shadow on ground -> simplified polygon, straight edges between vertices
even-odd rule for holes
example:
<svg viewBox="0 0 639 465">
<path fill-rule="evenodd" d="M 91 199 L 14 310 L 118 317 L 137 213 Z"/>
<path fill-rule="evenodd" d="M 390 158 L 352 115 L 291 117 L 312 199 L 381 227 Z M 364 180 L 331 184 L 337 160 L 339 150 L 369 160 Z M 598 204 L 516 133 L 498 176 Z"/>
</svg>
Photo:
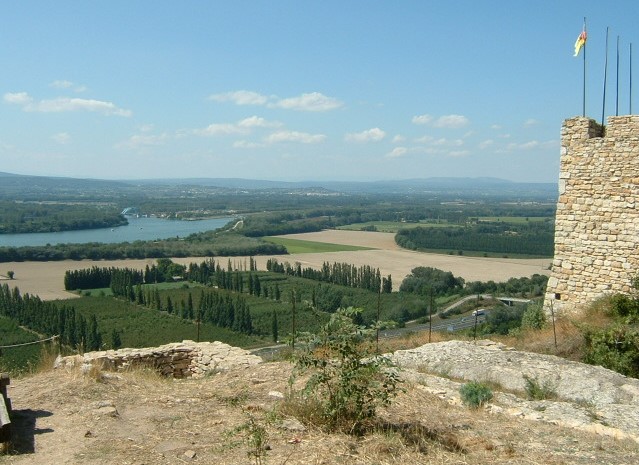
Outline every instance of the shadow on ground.
<svg viewBox="0 0 639 465">
<path fill-rule="evenodd" d="M 37 410 L 25 409 L 23 410 L 12 410 L 11 415 L 12 437 L 10 451 L 11 454 L 29 454 L 35 452 L 35 436 L 41 434 L 53 432 L 52 428 L 36 428 L 37 419 L 40 418 L 51 416 L 51 412 L 43 410 Z"/>
</svg>

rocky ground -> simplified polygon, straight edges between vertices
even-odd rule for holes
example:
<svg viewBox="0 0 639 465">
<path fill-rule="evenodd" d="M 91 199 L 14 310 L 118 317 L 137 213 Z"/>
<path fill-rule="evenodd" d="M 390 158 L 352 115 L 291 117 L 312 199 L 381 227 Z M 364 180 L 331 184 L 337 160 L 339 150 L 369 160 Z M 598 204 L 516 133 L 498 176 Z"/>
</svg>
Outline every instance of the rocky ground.
<svg viewBox="0 0 639 465">
<path fill-rule="evenodd" d="M 143 369 L 112 373 L 98 369 L 60 368 L 13 380 L 9 392 L 13 404 L 14 440 L 9 453 L 0 458 L 0 464 L 163 464 L 208 463 L 235 465 L 257 463 L 237 427 L 249 425 L 251 417 L 266 428 L 269 446 L 262 463 L 275 464 L 501 464 L 639 464 L 636 417 L 639 382 L 605 370 L 546 356 L 516 352 L 495 344 L 451 341 L 398 352 L 393 357 L 402 367 L 405 391 L 380 416 L 386 426 L 360 438 L 326 433 L 312 427 L 305 428 L 290 416 L 275 414 L 286 390 L 291 366 L 285 361 L 227 370 L 201 379 L 170 380 Z M 473 411 L 460 403 L 459 387 L 467 378 L 490 382 L 496 395 L 486 408 Z M 525 401 L 523 375 L 554 383 L 554 400 Z"/>
</svg>

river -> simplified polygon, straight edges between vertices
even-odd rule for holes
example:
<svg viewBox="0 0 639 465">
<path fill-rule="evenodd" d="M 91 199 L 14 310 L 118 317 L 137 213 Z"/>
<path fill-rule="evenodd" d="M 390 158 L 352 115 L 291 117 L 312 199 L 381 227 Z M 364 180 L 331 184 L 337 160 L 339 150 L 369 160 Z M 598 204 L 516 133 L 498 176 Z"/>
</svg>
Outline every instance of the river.
<svg viewBox="0 0 639 465">
<path fill-rule="evenodd" d="M 175 220 L 170 220 L 153 217 L 127 217 L 128 225 L 117 227 L 85 230 L 44 233 L 0 234 L 0 247 L 6 246 L 11 247 L 52 245 L 67 243 L 87 243 L 91 242 L 104 243 L 110 243 L 131 242 L 139 240 L 149 240 L 166 239 L 172 237 L 185 237 L 194 233 L 217 229 L 222 227 L 235 218 L 227 217 L 191 221 Z"/>
</svg>

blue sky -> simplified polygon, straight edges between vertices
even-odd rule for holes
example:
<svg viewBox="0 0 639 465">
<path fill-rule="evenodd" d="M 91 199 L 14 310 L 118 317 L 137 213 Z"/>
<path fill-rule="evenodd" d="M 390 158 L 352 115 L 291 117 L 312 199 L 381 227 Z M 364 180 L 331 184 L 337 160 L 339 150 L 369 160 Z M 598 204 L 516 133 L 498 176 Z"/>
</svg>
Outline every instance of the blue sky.
<svg viewBox="0 0 639 465">
<path fill-rule="evenodd" d="M 639 53 L 638 0 L 596 1 L 548 0 L 400 1 L 327 0 L 215 1 L 112 0 L 102 2 L 21 0 L 0 5 L 0 171 L 27 174 L 115 179 L 183 177 L 235 177 L 276 180 L 385 180 L 449 176 L 460 177 L 489 176 L 524 182 L 557 182 L 559 166 L 559 137 L 562 120 L 582 113 L 582 57 L 573 58 L 574 44 L 586 16 L 588 22 L 586 115 L 601 120 L 606 26 L 610 26 L 610 37 L 606 116 L 616 113 L 616 38 L 620 35 L 619 114 L 629 113 L 629 42 Z"/>
</svg>

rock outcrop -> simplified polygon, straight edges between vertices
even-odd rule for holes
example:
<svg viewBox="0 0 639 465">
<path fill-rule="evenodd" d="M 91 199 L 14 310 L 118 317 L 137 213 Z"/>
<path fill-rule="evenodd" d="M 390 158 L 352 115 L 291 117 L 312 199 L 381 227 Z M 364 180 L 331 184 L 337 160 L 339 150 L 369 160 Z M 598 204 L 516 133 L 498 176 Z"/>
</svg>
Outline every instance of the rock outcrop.
<svg viewBox="0 0 639 465">
<path fill-rule="evenodd" d="M 405 378 L 420 385 L 425 389 L 452 403 L 460 403 L 459 387 L 467 381 L 480 381 L 494 387 L 495 397 L 488 408 L 492 411 L 576 428 L 618 438 L 631 438 L 639 443 L 639 380 L 627 377 L 599 366 L 593 366 L 567 360 L 556 356 L 516 351 L 501 344 L 490 341 L 479 341 L 475 344 L 464 341 L 448 341 L 395 352 L 389 356 L 401 368 Z M 546 386 L 552 398 L 540 400 L 527 400 L 526 378 L 541 386 Z"/>
</svg>

